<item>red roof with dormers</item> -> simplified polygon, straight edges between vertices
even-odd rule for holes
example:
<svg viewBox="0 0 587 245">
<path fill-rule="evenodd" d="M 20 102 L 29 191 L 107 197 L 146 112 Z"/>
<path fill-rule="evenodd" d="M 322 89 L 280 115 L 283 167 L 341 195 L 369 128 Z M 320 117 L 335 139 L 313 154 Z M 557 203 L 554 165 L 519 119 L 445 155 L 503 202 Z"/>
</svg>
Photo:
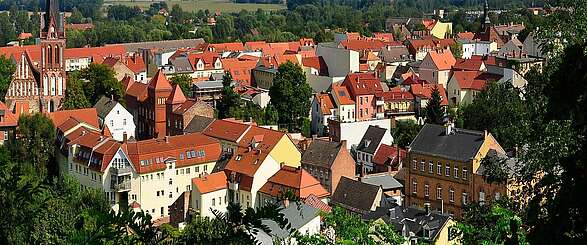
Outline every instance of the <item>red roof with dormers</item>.
<svg viewBox="0 0 587 245">
<path fill-rule="evenodd" d="M 353 99 L 345 86 L 338 84 L 334 84 L 333 83 L 332 88 L 333 97 L 337 98 L 340 104 L 345 105 L 354 105 L 355 103 Z"/>
<path fill-rule="evenodd" d="M 393 88 L 388 91 L 381 92 L 376 95 L 379 97 L 383 97 L 383 98 L 385 102 L 402 101 L 410 101 L 414 100 L 414 97 L 412 93 L 411 93 L 407 90 L 401 87 L 396 87 L 394 88 Z"/>
<path fill-rule="evenodd" d="M 197 67 L 198 61 L 202 61 L 204 65 L 204 70 L 208 70 L 215 69 L 214 64 L 220 57 L 218 53 L 206 51 L 204 52 L 198 53 L 190 52 L 188 55 L 188 59 L 190 62 L 192 66 L 193 70 L 198 70 Z"/>
<path fill-rule="evenodd" d="M 242 57 L 237 59 L 235 58 L 223 59 L 223 69 L 231 74 L 234 81 L 241 82 L 242 85 L 250 86 L 252 77 L 251 70 L 255 68 L 257 64 L 259 58 L 257 57 L 252 60 L 248 60 L 248 57 L 245 57 L 245 59 L 241 59 Z M 255 56 L 250 56 L 253 57 Z"/>
<path fill-rule="evenodd" d="M 260 166 L 264 161 L 267 156 L 268 156 L 269 152 L 265 151 L 261 151 L 254 149 L 242 148 L 238 148 L 228 162 L 224 169 L 227 174 L 236 173 L 244 175 L 249 177 L 253 177 Z"/>
<path fill-rule="evenodd" d="M 378 92 L 382 92 L 383 90 L 381 86 L 380 80 L 372 73 L 352 73 L 348 74 L 342 84 L 348 89 L 353 97 L 361 95 L 374 95 Z"/>
<path fill-rule="evenodd" d="M 432 92 L 434 89 L 434 87 L 438 87 L 438 89 L 442 99 L 441 104 L 443 106 L 448 106 L 448 100 L 446 95 L 446 91 L 443 85 L 441 84 L 412 84 L 410 87 L 411 91 L 414 95 L 414 96 L 429 100 L 432 96 Z"/>
<path fill-rule="evenodd" d="M 274 197 L 277 197 L 283 194 L 288 190 L 293 191 L 296 196 L 302 199 L 304 199 L 311 195 L 314 195 L 320 198 L 328 197 L 330 194 L 316 179 L 305 170 L 301 168 L 296 168 L 288 166 L 282 166 L 280 170 L 271 177 L 268 180 L 259 190 L 259 192 L 267 194 Z"/>
<path fill-rule="evenodd" d="M 129 141 L 122 146 L 138 173 L 146 173 L 165 170 L 167 168 L 164 161 L 169 158 L 174 158 L 176 161 L 176 168 L 217 161 L 221 153 L 221 147 L 219 142 L 215 139 L 199 133 L 193 133 L 184 135 L 170 136 L 160 139 L 154 139 L 139 141 Z M 188 150 L 190 153 L 190 158 L 187 154 Z"/>
<path fill-rule="evenodd" d="M 270 49 L 269 44 L 264 41 L 250 41 L 245 43 L 245 47 L 247 50 L 254 51 L 261 51 Z"/>
<path fill-rule="evenodd" d="M 285 135 L 285 133 L 280 131 L 264 128 L 257 126 L 251 126 L 245 133 L 242 137 L 238 143 L 238 147 L 246 148 L 250 146 L 262 152 L 270 152 L 275 146 Z M 260 139 L 262 141 L 257 141 Z"/>
<path fill-rule="evenodd" d="M 334 109 L 334 102 L 330 94 L 326 93 L 321 93 L 323 94 L 317 94 L 316 93 L 315 98 L 317 102 L 320 107 L 321 111 L 323 115 L 331 115 L 331 109 Z"/>
<path fill-rule="evenodd" d="M 394 41 L 394 38 L 392 33 L 383 33 L 375 32 L 377 33 L 372 33 L 374 34 L 374 38 L 382 40 L 386 42 L 390 42 Z"/>
<path fill-rule="evenodd" d="M 210 124 L 202 133 L 211 137 L 236 143 L 240 138 L 251 126 L 249 125 L 233 121 L 225 120 L 216 120 Z"/>
<path fill-rule="evenodd" d="M 125 63 L 129 69 L 133 71 L 135 74 L 143 72 L 146 72 L 146 66 L 141 56 L 132 56 L 128 58 L 127 58 Z"/>
</svg>

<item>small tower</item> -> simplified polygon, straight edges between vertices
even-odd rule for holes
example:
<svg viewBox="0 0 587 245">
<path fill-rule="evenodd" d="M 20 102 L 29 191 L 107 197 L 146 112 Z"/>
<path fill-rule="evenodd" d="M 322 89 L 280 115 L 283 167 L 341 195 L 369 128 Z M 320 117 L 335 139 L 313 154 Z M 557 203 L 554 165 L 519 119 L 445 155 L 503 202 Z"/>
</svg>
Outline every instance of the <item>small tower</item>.
<svg viewBox="0 0 587 245">
<path fill-rule="evenodd" d="M 487 0 L 485 0 L 484 11 L 484 22 L 482 28 L 484 29 L 490 26 L 491 22 L 490 24 L 489 11 L 489 9 Z"/>
</svg>

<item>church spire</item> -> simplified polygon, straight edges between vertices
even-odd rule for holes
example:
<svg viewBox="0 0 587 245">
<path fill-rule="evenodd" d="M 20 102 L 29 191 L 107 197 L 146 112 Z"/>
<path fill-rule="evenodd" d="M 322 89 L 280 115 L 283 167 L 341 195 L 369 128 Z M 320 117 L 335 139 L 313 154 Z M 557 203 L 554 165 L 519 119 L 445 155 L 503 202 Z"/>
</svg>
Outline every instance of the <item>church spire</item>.
<svg viewBox="0 0 587 245">
<path fill-rule="evenodd" d="M 491 23 L 490 24 L 489 11 L 488 2 L 489 1 L 485 0 L 484 11 L 484 28 L 485 28 L 489 27 Z"/>
<path fill-rule="evenodd" d="M 59 1 L 57 0 L 45 0 L 45 12 L 43 18 L 42 17 L 41 30 L 43 32 L 48 32 L 51 25 L 53 24 L 55 29 L 55 31 L 62 32 L 63 24 L 62 16 L 60 15 L 59 8 Z"/>
</svg>

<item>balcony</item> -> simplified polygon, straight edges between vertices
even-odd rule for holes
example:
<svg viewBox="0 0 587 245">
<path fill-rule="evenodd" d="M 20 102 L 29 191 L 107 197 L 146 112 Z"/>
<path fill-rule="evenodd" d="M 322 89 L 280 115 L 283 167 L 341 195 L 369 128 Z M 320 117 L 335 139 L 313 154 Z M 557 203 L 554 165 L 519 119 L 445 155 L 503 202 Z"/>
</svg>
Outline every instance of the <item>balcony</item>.
<svg viewBox="0 0 587 245">
<path fill-rule="evenodd" d="M 123 182 L 116 184 L 115 184 L 112 186 L 111 187 L 113 191 L 119 192 L 130 191 L 131 189 L 131 182 L 129 181 L 123 181 Z"/>
<path fill-rule="evenodd" d="M 118 168 L 112 167 L 110 168 L 110 172 L 112 175 L 116 175 L 118 176 L 130 174 L 132 173 L 132 169 L 129 165 L 128 167 Z"/>
</svg>

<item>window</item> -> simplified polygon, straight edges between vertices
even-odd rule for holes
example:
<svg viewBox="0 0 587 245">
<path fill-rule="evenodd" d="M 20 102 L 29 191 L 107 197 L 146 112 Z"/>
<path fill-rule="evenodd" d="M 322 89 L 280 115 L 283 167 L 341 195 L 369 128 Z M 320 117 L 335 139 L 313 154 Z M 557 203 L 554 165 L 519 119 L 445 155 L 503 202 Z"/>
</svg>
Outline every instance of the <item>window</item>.
<svg viewBox="0 0 587 245">
<path fill-rule="evenodd" d="M 190 167 L 186 168 L 185 172 L 186 170 L 186 174 L 190 174 L 190 168 L 188 168 Z"/>
<path fill-rule="evenodd" d="M 110 119 L 110 126 L 115 126 L 112 124 L 114 124 L 112 119 L 111 121 Z"/>
<path fill-rule="evenodd" d="M 468 194 L 468 193 L 463 191 L 462 196 L 462 204 L 465 205 L 467 204 Z"/>
<path fill-rule="evenodd" d="M 412 193 L 415 194 L 417 193 L 417 183 L 416 179 L 413 179 L 412 188 Z"/>
<path fill-rule="evenodd" d="M 459 168 L 455 166 L 454 169 L 454 178 L 456 179 L 460 178 L 458 176 Z"/>
<path fill-rule="evenodd" d="M 179 156 L 180 160 L 184 160 L 184 154 L 182 153 L 181 152 Z"/>
<path fill-rule="evenodd" d="M 160 209 L 160 213 L 163 217 L 164 213 L 164 207 L 161 207 Z"/>
<path fill-rule="evenodd" d="M 360 97 L 360 105 L 363 105 L 363 97 Z"/>
<path fill-rule="evenodd" d="M 485 194 L 484 190 L 480 190 L 479 195 L 479 201 L 481 205 L 484 201 L 485 203 Z"/>
<path fill-rule="evenodd" d="M 425 184 L 424 189 L 424 193 L 425 197 L 429 197 L 429 185 L 427 184 Z"/>
<path fill-rule="evenodd" d="M 212 206 L 215 206 L 215 198 L 212 198 Z"/>
<path fill-rule="evenodd" d="M 195 168 L 195 172 L 198 173 L 199 171 L 199 166 L 196 166 Z"/>
<path fill-rule="evenodd" d="M 123 119 L 123 125 L 126 125 L 127 122 L 126 119 Z"/>
<path fill-rule="evenodd" d="M 173 197 L 172 192 L 169 192 L 169 198 L 172 198 Z"/>
<path fill-rule="evenodd" d="M 183 168 L 182 170 L 181 168 L 181 171 L 180 171 L 182 175 L 185 173 Z"/>
<path fill-rule="evenodd" d="M 207 165 L 204 165 L 203 171 L 206 172 L 207 170 Z"/>
<path fill-rule="evenodd" d="M 156 193 L 157 196 L 160 196 L 160 194 L 158 190 Z"/>
<path fill-rule="evenodd" d="M 467 168 L 463 168 L 462 173 L 462 178 L 465 180 L 467 180 L 468 176 L 468 172 Z"/>
<path fill-rule="evenodd" d="M 423 160 L 421 160 L 420 167 L 420 171 L 423 172 L 425 171 L 425 161 Z"/>
<path fill-rule="evenodd" d="M 495 200 L 499 200 L 500 199 L 500 195 L 502 195 L 498 192 L 495 192 Z"/>
<path fill-rule="evenodd" d="M 197 156 L 194 150 L 192 150 L 191 153 L 192 157 L 197 157 Z"/>
<path fill-rule="evenodd" d="M 450 176 L 450 166 L 448 163 L 445 168 L 445 174 L 446 176 Z"/>
<path fill-rule="evenodd" d="M 441 200 L 442 198 L 442 187 L 438 186 L 437 188 L 437 192 L 436 195 L 438 200 Z"/>
<path fill-rule="evenodd" d="M 417 159 L 414 159 L 413 162 L 413 169 L 416 170 L 417 170 Z"/>
<path fill-rule="evenodd" d="M 186 151 L 187 158 L 189 159 L 193 156 L 191 156 L 191 152 L 190 151 Z"/>
<path fill-rule="evenodd" d="M 437 162 L 437 173 L 438 175 L 442 175 L 442 164 L 439 162 Z"/>
<path fill-rule="evenodd" d="M 429 173 L 432 174 L 433 173 L 434 165 L 433 161 L 429 161 Z"/>
<path fill-rule="evenodd" d="M 454 190 L 451 188 L 449 191 L 449 202 L 454 203 Z"/>
</svg>

